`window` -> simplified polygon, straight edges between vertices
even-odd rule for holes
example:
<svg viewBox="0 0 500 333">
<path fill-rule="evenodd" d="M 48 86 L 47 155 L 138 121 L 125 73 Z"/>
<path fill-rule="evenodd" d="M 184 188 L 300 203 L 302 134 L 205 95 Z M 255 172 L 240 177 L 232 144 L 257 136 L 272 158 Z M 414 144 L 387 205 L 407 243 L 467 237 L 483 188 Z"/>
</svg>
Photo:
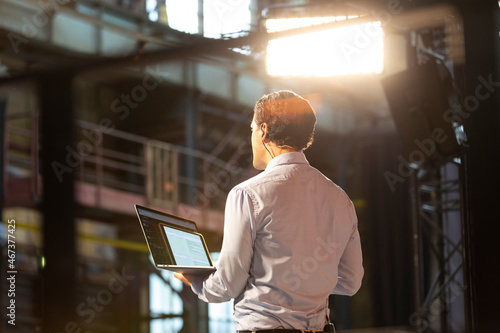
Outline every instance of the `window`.
<svg viewBox="0 0 500 333">
<path fill-rule="evenodd" d="M 198 33 L 198 0 L 167 0 L 166 5 L 167 16 L 168 24 L 171 28 L 188 33 L 194 34 Z"/>
<path fill-rule="evenodd" d="M 211 303 L 208 305 L 209 325 L 209 333 L 234 333 L 236 330 L 236 324 L 233 318 L 233 306 L 234 302 L 232 299 L 230 302 L 218 303 Z M 211 253 L 211 258 L 214 263 L 218 258 L 220 253 L 218 252 L 216 253 Z"/>
<path fill-rule="evenodd" d="M 249 30 L 251 21 L 250 4 L 250 0 L 204 0 L 203 5 L 203 10 L 204 14 L 203 21 L 203 26 L 204 36 L 210 38 L 220 38 L 225 35 Z M 166 6 L 168 23 L 171 28 L 188 33 L 196 34 L 200 31 L 199 27 L 198 10 L 198 0 L 166 0 Z"/>
<path fill-rule="evenodd" d="M 249 8 L 250 4 L 250 0 L 204 0 L 204 36 L 210 38 L 221 38 L 221 36 L 235 33 L 243 31 L 250 31 L 251 15 Z"/>
<path fill-rule="evenodd" d="M 183 286 L 182 282 L 173 277 L 173 271 L 160 270 L 161 278 L 156 274 L 150 274 L 150 312 L 153 317 L 161 314 L 178 315 L 178 318 L 155 319 L 150 322 L 150 333 L 169 333 L 179 332 L 182 328 L 184 323 L 182 318 L 183 308 L 182 298 L 177 294 L 182 290 Z M 208 304 L 208 314 L 209 320 L 208 324 L 210 333 L 232 333 L 236 331 L 236 324 L 233 319 L 233 301 L 229 302 Z M 218 258 L 219 253 L 211 253 L 212 260 L 215 262 Z"/>
<path fill-rule="evenodd" d="M 162 278 L 155 274 L 150 274 L 150 311 L 152 316 L 164 314 L 180 315 L 178 318 L 155 319 L 150 322 L 150 333 L 175 333 L 180 331 L 183 325 L 182 313 L 183 311 L 183 304 L 181 298 L 177 293 L 182 289 L 182 282 L 173 277 L 173 273 L 165 270 L 160 271 Z"/>
</svg>

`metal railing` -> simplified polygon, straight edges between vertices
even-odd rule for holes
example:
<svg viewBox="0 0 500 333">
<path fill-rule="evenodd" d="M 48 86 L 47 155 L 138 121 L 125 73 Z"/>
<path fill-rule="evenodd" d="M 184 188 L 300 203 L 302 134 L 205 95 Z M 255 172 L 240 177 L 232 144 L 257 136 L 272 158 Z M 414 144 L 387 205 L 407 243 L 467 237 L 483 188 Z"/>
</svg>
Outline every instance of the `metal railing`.
<svg viewBox="0 0 500 333">
<path fill-rule="evenodd" d="M 76 180 L 96 187 L 95 195 L 99 196 L 103 188 L 144 196 L 147 202 L 154 205 L 172 208 L 178 205 L 181 201 L 192 206 L 200 206 L 200 200 L 191 200 L 194 194 L 203 195 L 211 201 L 216 201 L 221 198 L 205 195 L 207 182 L 210 183 L 214 176 L 223 172 L 231 176 L 232 181 L 218 184 L 218 190 L 225 193 L 233 183 L 240 180 L 248 169 L 235 167 L 234 158 L 232 162 L 225 162 L 208 153 L 147 138 L 113 128 L 104 128 L 99 125 L 81 120 L 75 120 L 75 145 L 67 148 L 66 161 L 53 161 L 54 170 L 62 181 L 67 173 L 76 172 Z M 41 177 L 40 173 L 38 120 L 36 111 L 7 116 L 5 136 L 6 170 L 5 178 L 6 184 L 16 178 L 29 178 L 31 195 L 41 196 Z M 179 165 L 189 160 L 195 167 L 194 174 L 184 175 Z M 208 206 L 215 203 L 203 201 L 204 205 Z M 218 202 L 219 208 L 224 203 Z M 7 198 L 10 193 L 5 193 Z M 9 186 L 3 187 L 8 190 Z"/>
</svg>

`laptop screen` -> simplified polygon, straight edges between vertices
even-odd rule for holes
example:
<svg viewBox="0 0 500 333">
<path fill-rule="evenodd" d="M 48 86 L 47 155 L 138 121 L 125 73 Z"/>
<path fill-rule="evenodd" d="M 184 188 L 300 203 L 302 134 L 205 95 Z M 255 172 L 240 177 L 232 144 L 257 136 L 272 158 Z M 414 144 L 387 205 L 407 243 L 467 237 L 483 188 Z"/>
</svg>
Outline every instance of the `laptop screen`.
<svg viewBox="0 0 500 333">
<path fill-rule="evenodd" d="M 190 230 L 197 231 L 196 225 L 194 222 L 161 212 L 138 205 L 135 205 L 136 210 L 151 254 L 156 265 L 169 265 L 174 264 L 167 251 L 165 251 L 165 245 L 162 236 L 162 232 L 159 226 L 162 223 L 169 223 L 179 228 Z"/>
<path fill-rule="evenodd" d="M 211 266 L 210 260 L 207 254 L 206 247 L 200 234 L 193 233 L 170 227 L 166 225 L 162 225 L 163 230 L 170 246 L 176 265 L 183 266 Z"/>
</svg>

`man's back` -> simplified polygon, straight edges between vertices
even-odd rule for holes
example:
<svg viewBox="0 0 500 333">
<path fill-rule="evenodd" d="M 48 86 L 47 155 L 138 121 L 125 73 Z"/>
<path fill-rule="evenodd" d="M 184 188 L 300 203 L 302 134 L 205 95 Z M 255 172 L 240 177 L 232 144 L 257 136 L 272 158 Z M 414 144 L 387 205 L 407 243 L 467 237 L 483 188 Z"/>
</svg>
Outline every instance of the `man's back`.
<svg viewBox="0 0 500 333">
<path fill-rule="evenodd" d="M 279 327 L 290 328 L 309 328 L 316 329 L 324 327 L 326 316 L 326 299 L 337 284 L 339 262 L 350 239 L 354 237 L 349 246 L 353 256 L 361 258 L 356 216 L 351 202 L 345 192 L 316 170 L 309 166 L 302 153 L 289 153 L 275 158 L 261 174 L 235 187 L 233 191 L 238 192 L 237 196 L 248 196 L 252 204 L 253 216 L 247 221 L 236 221 L 226 220 L 226 224 L 241 223 L 250 223 L 250 236 L 253 243 L 252 263 L 250 269 L 250 277 L 243 292 L 235 301 L 235 317 L 241 314 L 242 326 L 254 325 L 254 329 Z M 350 295 L 358 290 L 361 282 L 362 270 L 361 262 L 349 261 L 350 269 L 340 273 L 347 275 L 335 292 Z"/>
</svg>

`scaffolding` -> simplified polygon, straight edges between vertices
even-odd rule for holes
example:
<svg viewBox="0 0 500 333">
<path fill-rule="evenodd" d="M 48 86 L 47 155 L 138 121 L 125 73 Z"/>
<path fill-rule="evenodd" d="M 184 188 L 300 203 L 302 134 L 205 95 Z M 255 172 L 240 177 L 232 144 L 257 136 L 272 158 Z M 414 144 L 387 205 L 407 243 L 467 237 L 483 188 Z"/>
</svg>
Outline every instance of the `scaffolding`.
<svg viewBox="0 0 500 333">
<path fill-rule="evenodd" d="M 439 165 L 433 165 L 420 168 L 412 177 L 413 233 L 416 301 L 417 310 L 409 319 L 419 332 L 450 332 L 463 331 L 466 324 L 465 297 L 465 255 L 463 199 L 462 160 L 458 159 Z"/>
</svg>

